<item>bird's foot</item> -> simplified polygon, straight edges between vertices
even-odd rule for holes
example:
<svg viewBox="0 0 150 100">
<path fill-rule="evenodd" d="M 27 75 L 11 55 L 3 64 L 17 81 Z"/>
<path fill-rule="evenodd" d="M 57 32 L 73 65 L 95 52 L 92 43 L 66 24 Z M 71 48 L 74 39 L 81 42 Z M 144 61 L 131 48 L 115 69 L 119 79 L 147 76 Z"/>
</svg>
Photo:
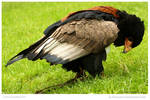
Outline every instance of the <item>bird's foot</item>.
<svg viewBox="0 0 150 100">
<path fill-rule="evenodd" d="M 103 78 L 105 77 L 104 71 L 103 70 L 100 74 L 100 77 Z"/>
<path fill-rule="evenodd" d="M 80 68 L 80 72 L 77 72 L 77 73 L 74 79 L 76 80 L 79 79 L 81 80 L 79 81 L 83 81 L 87 76 L 85 72 L 82 68 Z"/>
</svg>

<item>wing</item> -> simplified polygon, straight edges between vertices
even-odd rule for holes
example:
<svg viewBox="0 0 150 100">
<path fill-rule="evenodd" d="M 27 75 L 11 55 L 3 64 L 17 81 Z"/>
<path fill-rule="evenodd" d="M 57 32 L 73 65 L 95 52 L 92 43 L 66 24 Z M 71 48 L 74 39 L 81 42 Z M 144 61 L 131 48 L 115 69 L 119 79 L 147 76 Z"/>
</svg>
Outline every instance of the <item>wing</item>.
<svg viewBox="0 0 150 100">
<path fill-rule="evenodd" d="M 67 24 L 63 25 L 58 28 L 49 36 L 47 35 L 40 39 L 40 40 L 33 44 L 28 48 L 22 51 L 18 54 L 9 60 L 6 66 L 7 66 L 15 62 L 24 58 L 28 58 L 30 60 L 34 61 L 38 59 L 46 59 L 48 63 L 49 62 L 53 64 L 65 64 L 74 60 L 93 53 L 100 53 L 109 45 L 114 42 L 117 37 L 118 30 L 117 26 L 114 22 L 110 21 L 98 20 L 95 19 L 91 20 L 83 19 L 81 20 L 68 22 Z"/>
<path fill-rule="evenodd" d="M 41 59 L 45 59 L 49 62 L 53 63 L 54 64 L 64 64 L 66 63 L 74 60 L 92 53 L 98 53 L 102 51 L 109 45 L 114 42 L 117 37 L 118 30 L 117 25 L 113 22 L 101 20 L 87 20 L 83 19 L 79 21 L 73 21 L 66 24 L 60 27 L 50 36 L 45 40 L 39 48 L 35 50 L 33 54 L 35 55 L 36 53 L 36 58 L 35 56 L 31 56 L 34 57 L 34 61 L 35 60 L 39 58 Z"/>
<path fill-rule="evenodd" d="M 28 48 L 22 51 L 15 56 L 11 58 L 8 62 L 6 66 L 7 66 L 15 62 L 24 58 L 28 58 L 30 60 L 44 59 L 45 59 L 49 62 L 56 63 L 65 63 L 89 54 L 92 53 L 100 52 L 106 46 L 113 42 L 114 42 L 115 38 L 116 40 L 118 29 L 115 23 L 119 22 L 115 19 L 118 18 L 117 14 L 118 10 L 114 8 L 110 7 L 98 6 L 100 7 L 96 7 L 86 10 L 79 11 L 72 13 L 65 17 L 61 20 L 49 26 L 44 32 L 45 36 L 35 43 L 33 44 Z M 99 20 L 103 19 L 107 21 Z"/>
</svg>

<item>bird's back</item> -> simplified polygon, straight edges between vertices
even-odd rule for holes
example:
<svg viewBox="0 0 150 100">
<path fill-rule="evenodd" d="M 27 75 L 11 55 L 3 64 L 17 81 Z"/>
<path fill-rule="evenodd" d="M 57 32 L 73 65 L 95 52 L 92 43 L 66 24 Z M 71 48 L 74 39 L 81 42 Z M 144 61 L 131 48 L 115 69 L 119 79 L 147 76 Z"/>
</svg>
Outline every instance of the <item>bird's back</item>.
<svg viewBox="0 0 150 100">
<path fill-rule="evenodd" d="M 79 58 L 92 53 L 98 53 L 102 51 L 109 45 L 117 38 L 117 32 L 119 31 L 116 24 L 114 22 L 101 20 L 89 20 L 84 19 L 77 21 L 73 21 L 66 24 L 60 27 L 50 36 L 44 41 L 42 42 L 40 47 L 36 48 L 36 49 L 32 54 L 33 56 L 29 59 L 36 59 L 40 58 L 41 59 L 45 59 L 49 62 L 54 63 L 56 64 L 61 63 L 63 64 Z"/>
</svg>

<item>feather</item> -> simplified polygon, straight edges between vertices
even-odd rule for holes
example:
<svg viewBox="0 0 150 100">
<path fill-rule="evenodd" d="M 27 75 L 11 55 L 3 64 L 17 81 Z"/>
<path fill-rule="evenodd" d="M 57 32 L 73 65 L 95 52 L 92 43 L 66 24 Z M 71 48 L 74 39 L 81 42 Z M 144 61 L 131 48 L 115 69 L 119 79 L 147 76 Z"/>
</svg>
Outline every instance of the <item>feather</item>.
<svg viewBox="0 0 150 100">
<path fill-rule="evenodd" d="M 52 44 L 53 45 L 48 44 L 41 50 L 44 51 L 40 53 L 42 53 L 40 57 L 40 59 L 45 59 L 49 62 L 55 64 L 60 63 L 58 64 L 63 64 L 78 58 L 86 55 L 89 54 L 86 50 L 83 49 L 78 46 L 76 46 L 71 44 L 65 43 L 61 43 L 57 41 L 55 40 L 53 41 L 56 41 L 56 42 Z"/>
<path fill-rule="evenodd" d="M 65 64 L 72 61 L 85 56 L 92 53 L 98 53 L 105 50 L 103 49 L 112 43 L 114 42 L 117 37 L 117 32 L 119 31 L 116 24 L 112 22 L 108 21 L 100 20 L 89 20 L 84 19 L 77 21 L 73 21 L 66 24 L 58 28 L 49 36 L 45 36 L 35 43 L 28 48 L 19 53 L 14 60 L 11 59 L 8 63 L 7 65 L 9 65 L 16 61 L 21 60 L 19 59 L 27 58 L 30 60 L 34 61 L 38 59 L 46 59 L 46 61 L 51 63 L 54 64 Z"/>
<path fill-rule="evenodd" d="M 66 63 L 74 60 L 87 55 L 91 53 L 96 53 L 100 52 L 104 50 L 103 48 L 104 48 L 111 44 L 117 37 L 118 28 L 117 27 L 115 23 L 109 21 L 99 20 L 87 20 L 83 19 L 79 21 L 74 21 L 66 24 L 58 28 L 50 37 L 48 41 L 50 41 L 40 50 L 42 51 L 39 57 L 41 59 L 45 59 L 49 62 L 53 64 L 64 64 Z"/>
<path fill-rule="evenodd" d="M 107 55 L 106 54 L 110 51 L 109 47 L 112 42 L 115 46 L 119 46 L 124 45 L 124 39 L 127 38 L 133 39 L 133 43 L 132 47 L 135 47 L 140 44 L 143 38 L 144 32 L 144 24 L 142 20 L 134 15 L 130 15 L 124 11 L 121 11 L 117 9 L 107 6 L 96 6 L 98 7 L 94 7 L 87 10 L 83 10 L 71 13 L 70 14 L 59 21 L 49 26 L 44 32 L 45 36 L 43 37 L 39 40 L 26 49 L 22 51 L 12 58 L 10 59 L 6 65 L 7 66 L 11 64 L 24 58 L 28 58 L 30 60 L 34 61 L 38 59 L 46 59 L 47 62 L 54 64 L 63 64 L 63 68 L 65 68 L 68 70 L 72 70 L 72 71 L 80 73 L 80 77 L 81 75 L 81 68 L 83 73 L 83 69 L 87 70 L 91 75 L 96 76 L 96 74 L 100 74 L 103 70 L 102 60 L 106 60 Z"/>
<path fill-rule="evenodd" d="M 62 22 L 66 21 L 67 19 L 71 17 L 80 13 L 91 11 L 93 11 L 91 12 L 97 11 L 105 13 L 111 14 L 115 17 L 117 18 L 120 16 L 117 15 L 118 9 L 113 8 L 109 6 L 96 6 L 98 7 L 94 7 L 87 10 L 82 10 L 74 12 L 67 14 L 69 15 L 61 19 Z M 88 15 L 87 13 L 86 15 Z M 93 16 L 94 16 L 94 15 L 93 14 Z M 83 16 L 82 17 L 83 19 Z"/>
<path fill-rule="evenodd" d="M 11 59 L 7 62 L 6 67 L 11 64 L 15 62 L 24 58 L 24 56 L 22 55 L 17 55 Z"/>
</svg>

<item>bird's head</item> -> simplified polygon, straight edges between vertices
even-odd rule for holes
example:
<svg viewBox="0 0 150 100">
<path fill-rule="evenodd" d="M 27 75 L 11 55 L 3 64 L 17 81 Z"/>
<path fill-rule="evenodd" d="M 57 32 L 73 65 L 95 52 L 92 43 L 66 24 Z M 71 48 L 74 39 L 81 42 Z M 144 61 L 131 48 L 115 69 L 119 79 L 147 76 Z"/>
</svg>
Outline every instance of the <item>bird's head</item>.
<svg viewBox="0 0 150 100">
<path fill-rule="evenodd" d="M 123 53 L 127 53 L 129 51 L 133 48 L 139 45 L 141 42 L 143 38 L 145 27 L 144 29 L 144 24 L 143 20 L 142 22 L 140 18 L 134 15 L 130 15 L 125 12 L 123 12 L 121 16 L 120 14 L 120 20 L 117 26 L 118 27 L 120 31 L 119 30 L 118 36 L 114 43 L 115 46 L 120 46 L 124 45 L 124 49 Z"/>
</svg>

